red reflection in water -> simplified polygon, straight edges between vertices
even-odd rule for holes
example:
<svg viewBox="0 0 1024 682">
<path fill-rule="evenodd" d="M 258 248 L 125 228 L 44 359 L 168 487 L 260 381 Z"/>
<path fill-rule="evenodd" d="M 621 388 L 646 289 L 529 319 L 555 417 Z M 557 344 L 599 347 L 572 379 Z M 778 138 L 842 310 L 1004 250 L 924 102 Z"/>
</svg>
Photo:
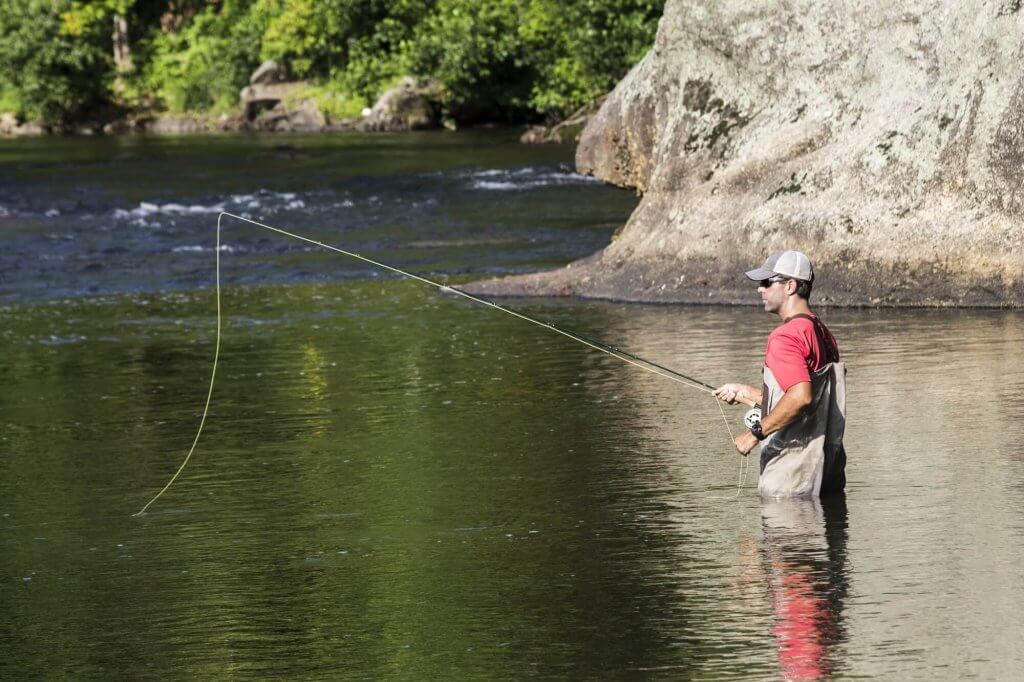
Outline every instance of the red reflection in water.
<svg viewBox="0 0 1024 682">
<path fill-rule="evenodd" d="M 842 622 L 843 600 L 847 591 L 846 552 L 847 525 L 845 499 L 840 497 L 829 500 L 785 500 L 766 502 L 762 509 L 765 563 L 768 570 L 772 604 L 776 620 L 773 630 L 781 669 L 786 680 L 818 680 L 828 677 L 833 671 L 832 648 L 845 638 Z"/>
</svg>

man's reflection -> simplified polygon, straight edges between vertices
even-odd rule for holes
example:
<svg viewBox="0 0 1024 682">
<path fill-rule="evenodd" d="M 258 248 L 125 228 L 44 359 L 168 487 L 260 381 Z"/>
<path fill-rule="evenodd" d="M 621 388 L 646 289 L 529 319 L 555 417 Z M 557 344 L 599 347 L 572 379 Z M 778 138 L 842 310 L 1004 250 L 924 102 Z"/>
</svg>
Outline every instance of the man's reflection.
<svg viewBox="0 0 1024 682">
<path fill-rule="evenodd" d="M 784 499 L 764 501 L 762 508 L 763 534 L 763 560 L 768 576 L 776 623 L 773 629 L 781 668 L 787 680 L 818 680 L 831 674 L 835 664 L 831 650 L 846 638 L 843 622 L 843 605 L 848 589 L 846 558 L 847 530 L 847 510 L 844 495 L 819 499 Z"/>
</svg>

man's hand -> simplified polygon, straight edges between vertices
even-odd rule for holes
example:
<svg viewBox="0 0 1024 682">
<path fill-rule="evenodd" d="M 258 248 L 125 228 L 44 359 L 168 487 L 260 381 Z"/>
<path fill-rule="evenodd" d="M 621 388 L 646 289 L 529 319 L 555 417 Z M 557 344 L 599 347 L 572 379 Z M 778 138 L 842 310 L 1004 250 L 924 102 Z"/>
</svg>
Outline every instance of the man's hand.
<svg viewBox="0 0 1024 682">
<path fill-rule="evenodd" d="M 741 455 L 746 456 L 759 442 L 755 436 L 749 431 L 745 431 L 736 437 L 734 443 L 737 450 Z"/>
<path fill-rule="evenodd" d="M 739 383 L 727 383 L 714 390 L 713 395 L 720 400 L 728 404 L 733 405 L 738 403 L 740 398 L 745 396 L 748 388 L 744 385 Z"/>
</svg>

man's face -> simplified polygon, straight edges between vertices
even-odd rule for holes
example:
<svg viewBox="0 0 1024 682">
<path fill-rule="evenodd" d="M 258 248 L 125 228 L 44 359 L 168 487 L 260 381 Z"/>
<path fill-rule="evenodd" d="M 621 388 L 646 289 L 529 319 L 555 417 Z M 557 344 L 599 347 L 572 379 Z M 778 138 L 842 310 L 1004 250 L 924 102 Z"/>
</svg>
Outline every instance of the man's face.
<svg viewBox="0 0 1024 682">
<path fill-rule="evenodd" d="M 761 281 L 758 287 L 758 291 L 761 296 L 765 312 L 777 313 L 782 307 L 788 297 L 788 289 L 790 280 L 775 277 L 770 279 Z"/>
</svg>

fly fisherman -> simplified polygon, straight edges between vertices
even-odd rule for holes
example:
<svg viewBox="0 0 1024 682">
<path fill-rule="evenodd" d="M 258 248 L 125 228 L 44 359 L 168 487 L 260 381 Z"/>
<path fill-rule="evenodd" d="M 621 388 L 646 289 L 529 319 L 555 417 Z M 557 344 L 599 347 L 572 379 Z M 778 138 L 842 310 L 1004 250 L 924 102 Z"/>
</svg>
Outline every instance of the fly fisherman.
<svg viewBox="0 0 1024 682">
<path fill-rule="evenodd" d="M 768 337 L 764 361 L 762 389 L 738 383 L 725 384 L 714 391 L 716 397 L 730 405 L 743 401 L 760 401 L 762 419 L 735 438 L 736 449 L 744 456 L 761 442 L 759 492 L 768 497 L 817 496 L 844 490 L 846 457 L 842 442 L 845 424 L 845 366 L 841 363 L 835 338 L 811 310 L 808 303 L 814 276 L 810 260 L 798 250 L 772 253 L 760 268 L 746 272 L 746 277 L 757 282 L 765 311 L 777 314 L 783 322 Z"/>
</svg>

